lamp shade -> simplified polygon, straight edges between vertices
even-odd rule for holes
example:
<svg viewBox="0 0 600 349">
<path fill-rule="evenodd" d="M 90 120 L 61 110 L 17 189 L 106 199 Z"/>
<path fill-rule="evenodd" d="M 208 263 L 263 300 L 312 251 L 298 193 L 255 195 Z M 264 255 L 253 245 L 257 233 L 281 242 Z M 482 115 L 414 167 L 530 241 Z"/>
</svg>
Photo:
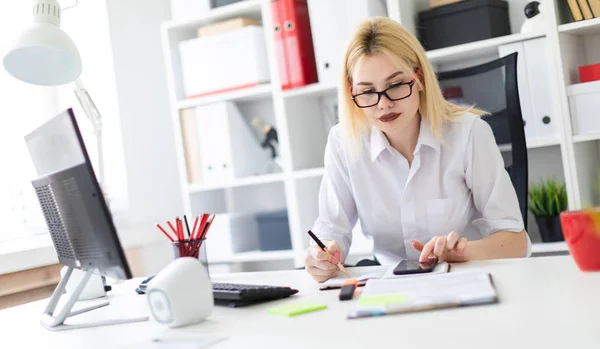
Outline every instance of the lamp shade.
<svg viewBox="0 0 600 349">
<path fill-rule="evenodd" d="M 33 84 L 45 86 L 51 86 L 60 85 L 72 82 L 80 76 L 82 68 L 80 55 L 72 39 L 59 27 L 60 21 L 60 9 L 55 0 L 38 1 L 45 5 L 34 7 L 34 22 L 23 31 L 3 59 L 3 63 L 7 72 L 19 80 Z"/>
</svg>

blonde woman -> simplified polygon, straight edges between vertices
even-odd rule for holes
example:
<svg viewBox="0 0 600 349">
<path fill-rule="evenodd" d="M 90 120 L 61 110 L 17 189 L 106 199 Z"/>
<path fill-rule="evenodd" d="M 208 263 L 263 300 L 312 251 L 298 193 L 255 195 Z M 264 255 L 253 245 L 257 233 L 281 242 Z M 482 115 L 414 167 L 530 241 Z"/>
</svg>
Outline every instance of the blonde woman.
<svg viewBox="0 0 600 349">
<path fill-rule="evenodd" d="M 382 265 L 393 265 L 404 259 L 425 261 L 435 257 L 440 261 L 461 262 L 470 260 L 529 256 L 531 243 L 525 230 L 516 194 L 489 125 L 479 117 L 483 111 L 455 105 L 444 100 L 433 69 L 419 41 L 401 25 L 389 18 L 372 18 L 360 24 L 346 50 L 339 93 L 340 123 L 331 129 L 325 152 L 325 173 L 319 193 L 319 214 L 312 230 L 329 248 L 329 255 L 313 244 L 306 253 L 306 268 L 316 281 L 322 282 L 336 275 L 338 271 L 337 262 L 345 260 L 352 242 L 352 229 L 359 219 L 364 234 L 373 238 L 375 259 Z"/>
</svg>

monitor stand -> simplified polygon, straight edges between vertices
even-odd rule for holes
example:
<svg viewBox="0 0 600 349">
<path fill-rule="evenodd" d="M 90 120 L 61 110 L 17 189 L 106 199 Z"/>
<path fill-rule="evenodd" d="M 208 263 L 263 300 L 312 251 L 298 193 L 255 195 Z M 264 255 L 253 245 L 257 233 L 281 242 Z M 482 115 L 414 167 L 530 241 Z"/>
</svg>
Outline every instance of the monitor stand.
<svg viewBox="0 0 600 349">
<path fill-rule="evenodd" d="M 68 267 L 68 269 L 55 290 L 42 316 L 41 322 L 43 326 L 52 331 L 64 330 L 102 326 L 136 322 L 147 321 L 149 317 L 143 317 L 127 319 L 117 319 L 78 324 L 64 324 L 67 318 L 109 305 L 109 302 L 103 303 L 71 312 L 73 306 L 93 273 L 93 269 L 87 270 L 85 275 L 77 286 L 75 290 L 69 297 L 66 303 L 55 317 L 54 313 L 58 303 L 65 290 L 68 281 L 71 276 L 73 271 L 73 267 Z"/>
</svg>

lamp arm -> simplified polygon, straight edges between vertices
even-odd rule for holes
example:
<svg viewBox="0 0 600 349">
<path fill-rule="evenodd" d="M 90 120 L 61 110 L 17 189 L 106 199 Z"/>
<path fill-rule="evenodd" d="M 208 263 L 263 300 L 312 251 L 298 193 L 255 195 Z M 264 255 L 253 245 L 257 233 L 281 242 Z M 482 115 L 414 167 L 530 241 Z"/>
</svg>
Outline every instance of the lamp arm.
<svg viewBox="0 0 600 349">
<path fill-rule="evenodd" d="M 104 190 L 103 186 L 104 184 L 104 154 L 102 134 L 102 123 L 101 116 L 93 101 L 85 88 L 84 88 L 81 80 L 77 79 L 75 82 L 77 88 L 74 92 L 86 115 L 92 124 L 94 133 L 96 138 L 98 155 L 98 180 L 103 192 Z"/>
</svg>

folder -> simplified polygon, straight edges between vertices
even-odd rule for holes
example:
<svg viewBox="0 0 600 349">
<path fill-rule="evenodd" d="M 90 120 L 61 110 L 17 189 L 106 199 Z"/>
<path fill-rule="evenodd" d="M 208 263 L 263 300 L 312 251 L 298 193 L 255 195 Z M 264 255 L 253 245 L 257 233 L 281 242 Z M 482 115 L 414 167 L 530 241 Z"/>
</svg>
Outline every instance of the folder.
<svg viewBox="0 0 600 349">
<path fill-rule="evenodd" d="M 282 78 L 282 88 L 283 90 L 304 86 L 318 81 L 317 73 L 308 8 L 306 0 L 274 0 L 271 4 L 273 12 L 274 22 L 280 24 L 279 29 L 280 35 L 276 33 L 275 39 L 279 61 L 280 71 L 285 70 L 285 79 Z M 280 57 L 283 52 L 283 59 Z"/>
<path fill-rule="evenodd" d="M 187 180 L 190 184 L 202 182 L 202 175 L 201 177 L 202 167 L 200 161 L 200 154 L 197 133 L 196 116 L 194 108 L 188 108 L 180 111 L 180 123 L 186 168 Z"/>
</svg>

